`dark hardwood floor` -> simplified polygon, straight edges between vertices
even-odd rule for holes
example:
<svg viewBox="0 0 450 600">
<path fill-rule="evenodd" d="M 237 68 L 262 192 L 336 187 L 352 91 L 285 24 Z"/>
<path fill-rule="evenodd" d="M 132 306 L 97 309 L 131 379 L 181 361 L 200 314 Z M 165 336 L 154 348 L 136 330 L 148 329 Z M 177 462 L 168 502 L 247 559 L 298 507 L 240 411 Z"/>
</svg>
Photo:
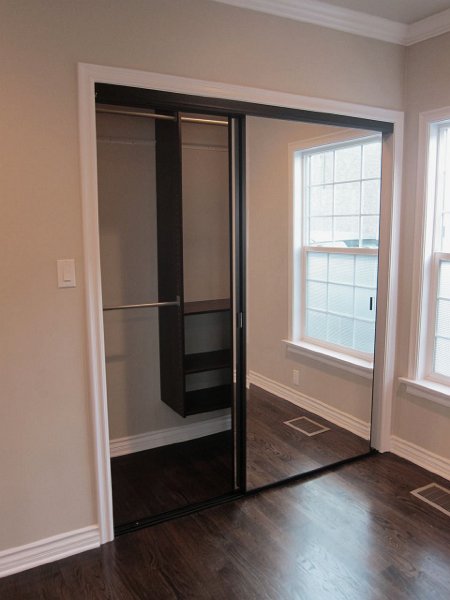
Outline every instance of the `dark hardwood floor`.
<svg viewBox="0 0 450 600">
<path fill-rule="evenodd" d="M 370 449 L 369 442 L 338 426 L 266 391 L 252 385 L 248 391 L 247 404 L 247 489 L 254 489 L 295 475 L 307 473 L 311 471 L 340 461 L 367 453 Z M 306 416 L 318 423 L 327 426 L 330 430 L 311 437 L 284 424 L 284 422 L 301 416 Z"/>
<path fill-rule="evenodd" d="M 448 600 L 450 596 L 450 518 L 412 496 L 409 491 L 434 481 L 449 487 L 449 483 L 395 456 L 387 454 L 371 456 L 310 478 L 195 514 L 122 536 L 100 548 L 0 580 L 0 599 L 5 600 L 120 600 L 210 599 L 219 600 Z"/>
<path fill-rule="evenodd" d="M 114 518 L 115 525 L 123 525 L 223 495 L 233 490 L 233 459 L 231 431 L 189 441 L 113 458 L 111 462 Z M 366 453 L 369 449 L 368 442 L 349 432 L 257 387 L 253 386 L 249 389 L 247 423 L 247 486 L 251 489 L 326 466 L 341 460 Z M 309 437 L 283 423 L 298 416 L 308 416 L 317 422 L 326 425 L 330 430 L 313 437 Z"/>
<path fill-rule="evenodd" d="M 115 525 L 122 525 L 144 518 L 181 508 L 229 493 L 233 490 L 233 461 L 232 432 L 228 431 L 185 442 L 170 445 L 113 458 L 111 464 L 114 521 Z"/>
</svg>

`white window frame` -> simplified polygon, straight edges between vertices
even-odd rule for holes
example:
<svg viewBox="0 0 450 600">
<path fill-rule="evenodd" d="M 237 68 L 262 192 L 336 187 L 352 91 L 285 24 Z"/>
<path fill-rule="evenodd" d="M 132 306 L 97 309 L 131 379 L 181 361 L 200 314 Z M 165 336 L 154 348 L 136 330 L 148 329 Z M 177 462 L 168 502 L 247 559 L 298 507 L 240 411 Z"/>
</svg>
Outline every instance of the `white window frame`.
<svg viewBox="0 0 450 600">
<path fill-rule="evenodd" d="M 306 271 L 306 257 L 308 252 L 319 252 L 332 253 L 374 255 L 378 256 L 379 249 L 339 248 L 316 246 L 307 246 L 303 244 L 305 234 L 304 211 L 304 202 L 298 202 L 298 198 L 303 196 L 303 166 L 298 163 L 304 161 L 299 153 L 314 150 L 324 149 L 328 146 L 347 145 L 360 140 L 367 140 L 379 135 L 375 132 L 367 132 L 347 129 L 340 132 L 318 137 L 289 144 L 290 178 L 291 232 L 292 240 L 290 250 L 291 265 L 290 310 L 289 339 L 285 341 L 290 351 L 300 355 L 311 356 L 325 364 L 334 366 L 369 379 L 373 377 L 373 354 L 366 353 L 308 337 L 304 334 L 305 328 L 306 287 L 304 283 L 304 275 Z M 300 247 L 300 257 L 295 255 Z"/>
<path fill-rule="evenodd" d="M 450 407 L 450 378 L 433 373 L 433 356 L 436 320 L 436 307 L 439 265 L 442 260 L 450 260 L 450 253 L 434 252 L 434 240 L 436 233 L 436 207 L 437 157 L 439 126 L 446 121 L 450 123 L 450 106 L 442 109 L 421 113 L 419 120 L 418 166 L 417 170 L 415 250 L 412 295 L 413 301 L 411 317 L 409 364 L 407 377 L 400 377 L 399 381 L 406 385 L 407 393 Z"/>
</svg>

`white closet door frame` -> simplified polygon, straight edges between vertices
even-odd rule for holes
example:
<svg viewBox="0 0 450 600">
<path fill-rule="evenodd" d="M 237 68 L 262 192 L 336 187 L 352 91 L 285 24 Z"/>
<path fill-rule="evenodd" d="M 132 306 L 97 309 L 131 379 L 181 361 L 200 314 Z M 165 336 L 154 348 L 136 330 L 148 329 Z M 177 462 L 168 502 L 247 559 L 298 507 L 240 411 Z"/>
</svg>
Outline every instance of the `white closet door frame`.
<svg viewBox="0 0 450 600">
<path fill-rule="evenodd" d="M 401 181 L 403 138 L 403 113 L 399 111 L 316 98 L 262 89 L 134 70 L 79 63 L 78 68 L 79 103 L 79 131 L 80 141 L 84 274 L 88 352 L 89 388 L 93 424 L 95 472 L 100 543 L 105 543 L 114 539 L 106 385 L 100 268 L 97 180 L 95 109 L 95 83 L 106 83 L 185 94 L 262 104 L 390 122 L 394 125 L 394 134 L 384 135 L 382 190 L 382 201 L 389 210 L 382 211 L 379 263 L 379 302 L 377 312 L 375 358 L 376 368 L 374 381 L 372 431 L 372 446 L 381 452 L 390 451 L 392 400 L 394 392 L 394 371 L 398 276 Z"/>
</svg>

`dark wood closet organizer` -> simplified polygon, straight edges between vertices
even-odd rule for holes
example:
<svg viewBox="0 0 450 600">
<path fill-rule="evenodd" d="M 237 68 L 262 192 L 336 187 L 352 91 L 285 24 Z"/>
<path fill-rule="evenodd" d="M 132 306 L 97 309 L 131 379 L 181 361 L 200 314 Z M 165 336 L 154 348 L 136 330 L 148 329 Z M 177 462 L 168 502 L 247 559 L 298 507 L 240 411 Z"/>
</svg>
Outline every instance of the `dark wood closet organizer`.
<svg viewBox="0 0 450 600">
<path fill-rule="evenodd" d="M 229 175 L 229 156 L 227 128 L 222 125 L 183 123 L 179 112 L 163 112 L 167 116 L 172 116 L 175 120 L 155 120 L 156 156 L 158 277 L 158 295 L 161 302 L 179 299 L 179 306 L 169 307 L 159 311 L 160 345 L 161 399 L 182 417 L 231 407 L 233 390 L 232 351 L 231 347 L 232 327 L 230 291 L 231 287 L 230 273 L 231 265 Z M 183 162 L 183 129 L 195 127 L 198 133 L 193 138 L 205 136 L 215 129 L 223 130 L 226 143 L 226 152 L 221 148 L 225 162 L 220 168 L 227 170 L 226 183 L 223 198 L 227 215 L 223 223 L 218 224 L 222 229 L 220 238 L 228 240 L 224 268 L 224 277 L 226 281 L 226 297 L 203 297 L 186 300 L 185 279 L 187 270 L 196 271 L 195 266 L 184 260 L 189 239 L 199 246 L 209 246 L 210 253 L 217 255 L 214 240 L 210 239 L 203 243 L 200 232 L 185 230 L 189 225 L 183 224 L 183 212 L 187 208 L 184 180 L 192 177 Z M 208 151 L 208 139 L 205 144 L 199 143 L 188 145 L 190 151 L 205 155 Z M 202 181 L 198 180 L 189 186 L 197 195 L 202 196 Z M 201 170 L 206 156 L 198 156 L 192 161 Z M 204 281 L 211 277 L 211 273 L 204 273 Z M 210 145 L 211 152 L 216 152 L 216 145 Z M 204 215 L 200 213 L 197 217 L 200 224 Z M 215 333 L 208 335 L 208 325 Z M 204 212 L 208 214 L 208 206 L 204 206 Z M 206 344 L 202 348 L 202 337 Z"/>
<path fill-rule="evenodd" d="M 231 407 L 232 389 L 232 381 L 208 387 L 185 391 L 185 397 L 184 416 Z M 221 349 L 192 353 L 186 353 L 184 357 L 184 366 L 185 382 L 189 381 L 190 376 L 200 373 L 206 373 L 225 370 L 229 373 L 227 378 L 231 380 L 232 352 L 229 346 Z M 221 318 L 223 328 L 231 328 L 230 319 L 231 315 L 230 302 L 227 298 L 219 300 L 190 302 L 184 304 L 184 316 L 185 322 L 192 321 L 195 314 L 199 319 L 204 316 L 215 313 Z"/>
</svg>

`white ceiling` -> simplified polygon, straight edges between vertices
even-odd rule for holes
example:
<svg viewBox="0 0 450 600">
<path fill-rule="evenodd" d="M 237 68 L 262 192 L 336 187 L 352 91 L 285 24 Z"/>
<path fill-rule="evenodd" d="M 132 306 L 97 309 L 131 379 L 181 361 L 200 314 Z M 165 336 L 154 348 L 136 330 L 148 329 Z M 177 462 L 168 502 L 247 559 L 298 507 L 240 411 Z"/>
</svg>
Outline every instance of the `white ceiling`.
<svg viewBox="0 0 450 600">
<path fill-rule="evenodd" d="M 410 24 L 450 8 L 450 0 L 322 0 L 322 2 L 339 7 L 355 10 L 371 15 L 384 18 L 406 24 Z"/>
</svg>

